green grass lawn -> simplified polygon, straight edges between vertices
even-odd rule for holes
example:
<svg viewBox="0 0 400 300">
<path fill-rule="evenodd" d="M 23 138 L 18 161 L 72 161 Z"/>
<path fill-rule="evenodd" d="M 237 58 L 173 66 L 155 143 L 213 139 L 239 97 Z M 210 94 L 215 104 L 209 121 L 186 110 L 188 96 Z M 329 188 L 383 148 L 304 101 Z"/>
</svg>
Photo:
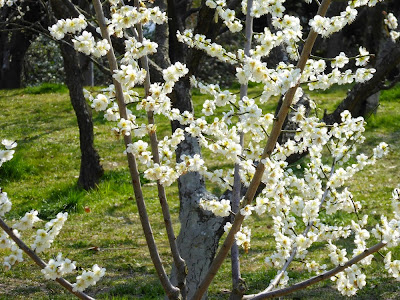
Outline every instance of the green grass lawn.
<svg viewBox="0 0 400 300">
<path fill-rule="evenodd" d="M 70 213 L 67 223 L 51 249 L 41 256 L 46 261 L 61 251 L 66 256 L 78 262 L 79 267 L 89 268 L 96 263 L 108 269 L 106 275 L 95 287 L 88 289 L 88 293 L 100 299 L 162 299 L 163 292 L 151 263 L 133 197 L 122 141 L 114 137 L 110 131 L 112 124 L 104 121 L 101 113 L 94 113 L 95 143 L 101 157 L 105 173 L 97 189 L 87 192 L 76 187 L 80 163 L 79 139 L 77 123 L 65 86 L 44 85 L 39 87 L 6 91 L 0 91 L 0 138 L 15 139 L 18 143 L 14 159 L 4 164 L 0 171 L 0 185 L 13 203 L 13 210 L 6 216 L 9 224 L 29 210 L 37 209 L 44 220 L 52 219 L 59 211 L 66 211 Z M 368 152 L 382 140 L 391 146 L 391 153 L 372 167 L 368 168 L 348 183 L 350 189 L 365 208 L 364 213 L 370 214 L 373 220 L 379 220 L 381 213 L 390 213 L 390 197 L 392 189 L 400 183 L 400 85 L 394 89 L 383 93 L 378 111 L 368 121 L 366 134 L 367 138 L 363 151 Z M 54 282 L 45 280 L 37 267 L 27 260 L 6 273 L 0 265 L 0 299 L 69 299 L 74 298 Z M 272 221 L 257 217 L 250 221 L 252 228 L 252 246 L 248 254 L 242 253 L 242 271 L 250 292 L 256 292 L 265 287 L 276 273 L 263 266 L 265 251 L 272 251 L 272 238 L 268 232 Z M 400 284 L 389 277 L 384 270 L 382 257 L 376 256 L 372 265 L 365 270 L 369 279 L 366 287 L 358 293 L 358 299 L 400 299 Z M 168 272 L 171 261 L 156 192 L 152 184 L 144 184 L 143 189 L 155 237 Z M 296 299 L 341 299 L 329 280 L 314 287 L 292 295 Z M 230 286 L 230 267 L 227 260 L 210 288 L 210 299 L 227 299 Z M 310 96 L 329 113 L 345 95 L 346 88 L 337 88 L 320 94 L 313 92 Z M 179 201 L 176 184 L 166 189 L 176 231 L 179 231 Z M 294 262 L 288 275 L 298 280 L 306 279 L 307 274 L 301 272 L 298 265 Z M 162 119 L 158 129 L 161 136 L 170 130 L 167 121 Z M 196 110 L 201 110 L 199 104 L 207 98 L 196 93 L 194 97 Z M 213 158 L 212 167 L 225 167 L 223 159 Z M 277 99 L 267 103 L 265 107 L 273 112 Z M 259 94 L 259 87 L 255 86 L 250 89 L 251 96 Z M 400 259 L 400 250 L 395 249 L 394 259 Z M 351 249 L 351 242 L 343 241 L 346 248 Z M 90 214 L 83 211 L 86 206 L 91 208 Z M 324 255 L 317 249 L 315 256 Z M 217 191 L 217 187 L 211 187 L 213 191 Z M 0 250 L 0 257 L 5 253 Z M 205 157 L 211 159 L 206 152 Z"/>
</svg>

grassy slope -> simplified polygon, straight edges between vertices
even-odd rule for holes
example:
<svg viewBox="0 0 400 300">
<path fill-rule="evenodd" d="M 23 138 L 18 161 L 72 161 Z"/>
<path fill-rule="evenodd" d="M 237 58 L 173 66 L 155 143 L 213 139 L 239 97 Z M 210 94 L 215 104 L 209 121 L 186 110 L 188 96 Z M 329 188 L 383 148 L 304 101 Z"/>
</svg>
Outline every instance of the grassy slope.
<svg viewBox="0 0 400 300">
<path fill-rule="evenodd" d="M 0 138 L 17 139 L 18 145 L 15 158 L 0 169 L 0 185 L 9 195 L 14 207 L 8 217 L 9 221 L 23 215 L 28 209 L 39 209 L 42 219 L 49 219 L 61 210 L 70 211 L 70 217 L 53 248 L 42 257 L 47 260 L 60 250 L 70 258 L 76 260 L 81 267 L 88 268 L 95 263 L 107 268 L 107 275 L 95 288 L 89 289 L 89 293 L 103 299 L 152 299 L 161 298 L 162 292 L 149 258 L 139 221 L 125 164 L 122 142 L 110 134 L 111 125 L 104 122 L 101 114 L 94 113 L 96 142 L 105 170 L 105 175 L 97 190 L 87 192 L 76 189 L 75 184 L 79 171 L 79 144 L 77 123 L 65 88 L 47 85 L 35 89 L 0 91 Z M 389 156 L 348 183 L 356 199 L 360 199 L 372 218 L 378 219 L 381 213 L 390 211 L 389 199 L 391 191 L 400 181 L 399 161 L 400 111 L 400 86 L 393 91 L 385 92 L 378 113 L 368 121 L 367 141 L 365 147 L 366 152 L 382 140 L 389 143 L 393 150 Z M 39 270 L 28 261 L 14 267 L 12 271 L 0 273 L 0 299 L 71 299 L 69 295 L 54 283 L 43 280 Z M 275 272 L 266 270 L 262 263 L 265 256 L 264 251 L 272 251 L 271 238 L 264 230 L 272 225 L 270 220 L 256 217 L 252 220 L 253 226 L 252 247 L 248 254 L 243 254 L 242 271 L 251 292 L 255 292 L 267 284 Z M 372 279 L 358 297 L 363 299 L 384 298 L 398 298 L 400 285 L 387 277 L 381 266 L 382 260 L 377 256 L 377 261 L 366 271 Z M 144 184 L 144 191 L 154 231 L 163 259 L 167 267 L 171 261 L 163 228 L 154 186 Z M 226 263 L 211 287 L 210 292 L 211 299 L 226 299 L 228 294 L 223 291 L 230 288 L 228 263 Z M 295 298 L 338 299 L 339 295 L 331 286 L 330 282 L 324 282 L 316 288 L 295 294 Z M 327 93 L 311 93 L 314 99 L 329 111 L 341 100 L 346 92 L 342 89 L 336 89 Z M 176 229 L 178 230 L 178 205 L 177 188 L 174 184 L 167 191 Z M 299 266 L 294 262 L 289 276 L 301 280 L 307 275 L 297 271 Z M 168 123 L 164 122 L 158 128 L 161 135 L 169 131 Z M 213 159 L 213 167 L 224 167 L 223 160 Z M 273 110 L 276 101 L 271 101 L 266 108 Z M 258 94 L 257 86 L 250 90 L 254 96 Z M 90 207 L 91 213 L 84 213 L 84 206 Z M 197 95 L 197 104 L 206 97 Z M 349 251 L 352 244 L 344 242 Z M 91 247 L 99 247 L 101 251 L 94 251 Z M 218 192 L 218 187 L 212 187 L 213 192 Z M 346 216 L 340 214 L 339 218 L 346 220 Z M 396 250 L 397 258 L 400 258 L 400 251 Z M 316 247 L 316 257 L 321 255 Z"/>
</svg>

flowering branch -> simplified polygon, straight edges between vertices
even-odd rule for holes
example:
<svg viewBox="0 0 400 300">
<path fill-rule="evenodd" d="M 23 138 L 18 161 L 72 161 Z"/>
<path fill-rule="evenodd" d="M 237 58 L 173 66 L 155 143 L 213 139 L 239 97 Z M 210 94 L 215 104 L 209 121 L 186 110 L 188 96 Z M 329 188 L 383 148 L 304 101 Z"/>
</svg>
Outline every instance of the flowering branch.
<svg viewBox="0 0 400 300">
<path fill-rule="evenodd" d="M 284 296 L 298 290 L 303 289 L 311 285 L 331 277 L 339 273 L 362 260 L 368 256 L 378 251 L 386 246 L 386 243 L 380 242 L 367 249 L 362 253 L 354 257 L 346 263 L 331 270 L 321 274 L 299 283 L 286 288 L 281 289 L 273 291 L 265 292 L 255 295 L 247 295 L 242 299 L 250 299 L 254 300 L 265 299 Z"/>
<path fill-rule="evenodd" d="M 160 180 L 157 180 L 157 184 L 158 196 L 162 210 L 164 222 L 173 259 L 175 265 L 178 271 L 177 276 L 178 286 L 184 299 L 186 298 L 186 282 L 187 268 L 185 262 L 182 258 L 176 242 L 175 234 L 172 225 L 171 217 L 164 186 L 161 184 Z M 155 130 L 150 130 L 149 135 L 153 158 L 153 162 L 160 165 L 160 159 L 157 135 Z M 142 68 L 146 70 L 146 75 L 144 83 L 145 97 L 150 96 L 150 73 L 147 55 L 140 57 Z M 142 26 L 139 22 L 136 26 L 138 38 L 139 42 L 143 43 L 143 33 Z M 147 113 L 148 124 L 155 126 L 154 111 L 150 110 Z M 135 0 L 135 4 L 139 9 L 139 1 Z"/>
<path fill-rule="evenodd" d="M 145 204 L 141 187 L 139 173 L 137 167 L 135 156 L 131 153 L 127 152 L 128 163 L 135 195 L 136 202 L 142 226 L 151 257 L 161 283 L 166 293 L 170 299 L 179 299 L 180 290 L 172 285 L 164 268 L 154 239 Z M 103 11 L 101 3 L 99 0 L 94 0 L 93 2 L 96 13 L 96 15 L 102 35 L 102 37 L 106 39 L 111 47 L 107 54 L 107 58 L 110 66 L 110 70 L 114 72 L 118 70 L 117 60 L 116 60 Z M 127 119 L 127 115 L 122 86 L 114 77 L 113 79 L 116 93 L 116 97 L 121 118 Z M 125 147 L 132 143 L 132 139 L 130 135 L 124 135 Z"/>
<path fill-rule="evenodd" d="M 251 203 L 255 195 L 262 178 L 265 168 L 263 161 L 272 154 L 273 149 L 274 149 L 285 119 L 288 113 L 299 83 L 298 83 L 292 88 L 290 88 L 286 94 L 282 105 L 277 116 L 274 121 L 271 133 L 263 152 L 260 162 L 257 167 L 252 180 L 244 197 L 243 206 L 247 205 Z M 200 300 L 218 271 L 229 251 L 235 239 L 235 235 L 239 230 L 244 219 L 243 214 L 237 214 L 230 230 L 224 242 L 209 269 L 207 274 L 199 286 L 193 298 L 195 300 Z M 304 69 L 308 58 L 318 35 L 319 34 L 312 29 L 308 36 L 300 57 L 297 67 L 302 72 Z M 317 14 L 321 16 L 325 15 L 332 0 L 323 0 L 318 10 Z"/>
<path fill-rule="evenodd" d="M 297 246 L 295 246 L 292 251 L 291 255 L 290 256 L 287 260 L 285 264 L 282 268 L 278 273 L 278 274 L 266 289 L 258 294 L 257 295 L 265 294 L 275 288 L 295 257 L 297 253 Z M 324 193 L 321 198 L 321 201 L 319 205 L 319 209 L 321 210 L 323 203 L 324 203 L 329 191 L 329 186 L 327 185 L 325 189 Z M 303 236 L 307 236 L 307 234 L 310 230 L 313 225 L 314 225 L 314 221 L 310 221 L 302 234 Z M 334 161 L 332 165 L 329 178 L 326 178 L 329 180 L 330 176 L 331 178 L 334 172 L 335 162 L 336 161 Z"/>
<path fill-rule="evenodd" d="M 47 264 L 29 247 L 20 239 L 16 236 L 11 228 L 5 223 L 0 216 L 0 226 L 17 245 L 17 246 L 29 256 L 42 270 L 46 268 Z M 78 297 L 80 299 L 89 300 L 93 300 L 93 298 L 82 292 L 74 290 L 74 286 L 68 281 L 61 277 L 55 279 L 58 283 L 71 293 Z"/>
</svg>

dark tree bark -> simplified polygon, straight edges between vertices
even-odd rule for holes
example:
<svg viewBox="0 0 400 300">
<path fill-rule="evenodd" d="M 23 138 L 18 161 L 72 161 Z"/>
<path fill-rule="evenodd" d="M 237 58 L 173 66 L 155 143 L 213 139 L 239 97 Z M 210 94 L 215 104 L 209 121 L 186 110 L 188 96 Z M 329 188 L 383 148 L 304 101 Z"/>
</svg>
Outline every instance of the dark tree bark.
<svg viewBox="0 0 400 300">
<path fill-rule="evenodd" d="M 76 51 L 69 46 L 61 43 L 60 47 L 64 62 L 64 67 L 66 75 L 66 81 L 69 91 L 72 105 L 74 109 L 78 122 L 81 154 L 81 160 L 80 173 L 78 181 L 79 186 L 87 190 L 93 188 L 95 188 L 103 174 L 103 169 L 100 163 L 100 158 L 94 146 L 94 140 L 92 116 L 91 110 L 86 101 L 83 94 L 83 78 L 79 63 L 79 58 Z"/>
<path fill-rule="evenodd" d="M 1 49 L 2 55 L 2 60 L 0 72 L 0 89 L 15 89 L 21 87 L 21 76 L 24 57 L 31 43 L 31 39 L 33 38 L 33 35 L 27 32 L 17 31 L 13 31 L 9 37 L 7 33 L 2 34 L 0 38 Z"/>
<path fill-rule="evenodd" d="M 15 18 L 15 14 L 10 7 L 4 7 L 0 12 L 0 89 L 13 89 L 21 87 L 21 77 L 24 57 L 32 41 L 37 35 L 37 34 L 28 29 L 24 30 L 24 29 L 17 30 L 16 25 L 12 25 L 8 24 L 10 18 Z M 24 18 L 28 20 L 28 22 L 36 22 L 41 18 L 37 14 L 29 11 L 25 14 Z M 19 20 L 18 22 L 22 24 L 25 21 Z M 34 10 L 37 6 L 34 3 Z"/>
</svg>

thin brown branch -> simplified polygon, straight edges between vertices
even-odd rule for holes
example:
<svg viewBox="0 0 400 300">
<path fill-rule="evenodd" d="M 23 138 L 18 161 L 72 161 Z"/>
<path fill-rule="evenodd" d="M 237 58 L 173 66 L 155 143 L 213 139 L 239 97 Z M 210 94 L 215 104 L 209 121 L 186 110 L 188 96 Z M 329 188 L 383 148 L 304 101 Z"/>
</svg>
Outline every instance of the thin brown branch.
<svg viewBox="0 0 400 300">
<path fill-rule="evenodd" d="M 139 174 L 135 157 L 132 153 L 127 153 L 128 163 L 138 211 L 146 241 L 152 261 L 160 281 L 167 295 L 171 299 L 179 299 L 180 292 L 179 289 L 172 285 L 164 269 L 153 235 L 146 208 L 141 187 Z M 94 0 L 93 2 L 99 24 L 103 38 L 107 40 L 111 47 L 107 55 L 111 71 L 113 72 L 118 69 L 117 63 L 112 45 L 111 39 L 108 31 L 102 7 L 100 0 Z M 121 118 L 127 119 L 126 105 L 124 99 L 123 90 L 121 84 L 113 78 L 113 82 L 115 87 L 117 101 Z M 125 146 L 133 142 L 131 136 L 124 135 Z"/>
</svg>

